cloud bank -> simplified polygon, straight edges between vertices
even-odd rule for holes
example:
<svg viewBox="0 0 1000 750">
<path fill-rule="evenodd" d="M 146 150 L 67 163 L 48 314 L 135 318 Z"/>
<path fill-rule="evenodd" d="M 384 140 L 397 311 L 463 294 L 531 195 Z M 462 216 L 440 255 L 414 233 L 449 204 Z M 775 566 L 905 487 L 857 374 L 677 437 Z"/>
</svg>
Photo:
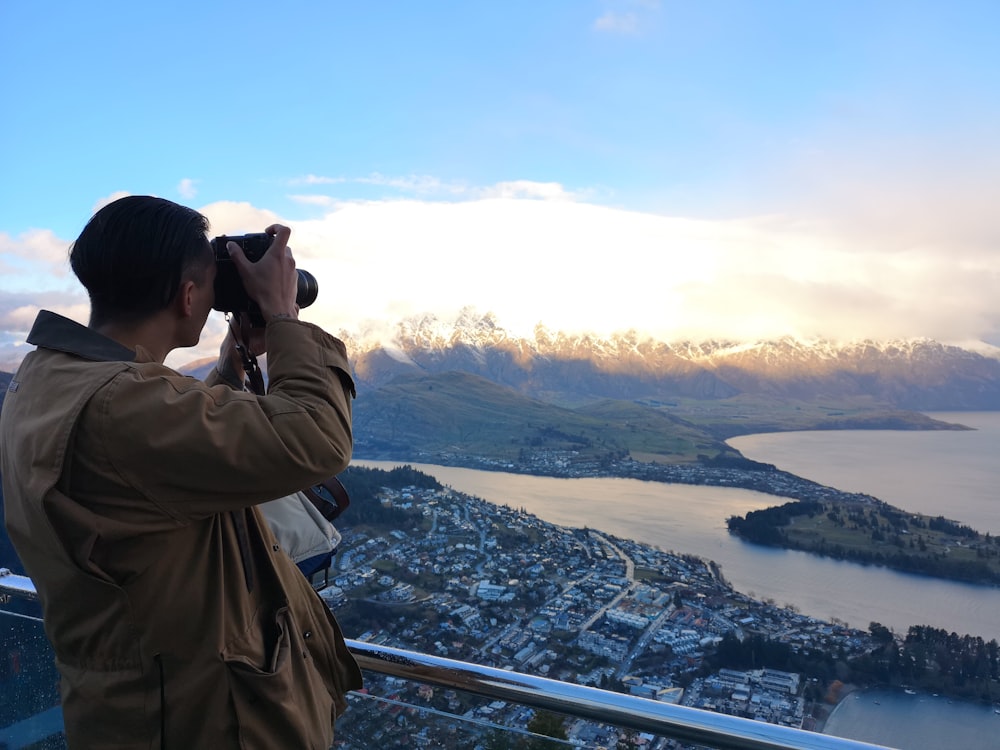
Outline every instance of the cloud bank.
<svg viewBox="0 0 1000 750">
<path fill-rule="evenodd" d="M 467 306 L 493 314 L 511 334 L 530 337 L 539 322 L 551 329 L 605 335 L 630 330 L 663 340 L 720 338 L 746 340 L 784 336 L 841 340 L 927 337 L 951 343 L 982 341 L 1000 345 L 1000 314 L 995 303 L 1000 265 L 985 227 L 946 242 L 940 227 L 919 216 L 894 234 L 845 217 L 841 223 L 773 215 L 721 221 L 657 215 L 587 203 L 557 184 L 519 182 L 483 189 L 467 200 L 317 200 L 319 216 L 295 221 L 251 204 L 223 202 L 201 207 L 218 235 L 257 231 L 276 220 L 293 226 L 291 243 L 299 266 L 315 274 L 321 287 L 318 301 L 301 315 L 335 332 L 388 334 L 402 318 L 429 313 L 448 321 Z M 86 322 L 86 296 L 68 272 L 65 253 L 70 242 L 42 230 L 15 237 L 0 235 L 3 280 L 0 285 L 0 370 L 24 354 L 23 338 L 37 309 L 44 306 Z M 198 348 L 173 355 L 175 363 L 215 354 L 225 324 L 214 317 Z"/>
</svg>

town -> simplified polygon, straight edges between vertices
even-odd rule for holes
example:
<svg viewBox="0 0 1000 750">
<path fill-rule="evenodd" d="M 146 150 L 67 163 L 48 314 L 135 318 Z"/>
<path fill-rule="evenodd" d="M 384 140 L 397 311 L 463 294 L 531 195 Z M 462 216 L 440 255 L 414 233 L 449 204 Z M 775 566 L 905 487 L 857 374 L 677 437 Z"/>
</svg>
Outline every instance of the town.
<svg viewBox="0 0 1000 750">
<path fill-rule="evenodd" d="M 882 501 L 868 494 L 843 491 L 741 456 L 700 457 L 698 462 L 663 463 L 636 460 L 627 453 L 610 453 L 600 457 L 586 456 L 575 450 L 540 450 L 526 451 L 515 461 L 483 455 L 445 452 L 430 454 L 414 448 L 411 458 L 388 455 L 377 455 L 370 458 L 393 459 L 494 471 L 565 478 L 598 477 L 619 477 L 679 484 L 735 487 L 793 499 L 819 501 L 825 500 L 862 502 L 866 504 L 885 505 Z"/>
<path fill-rule="evenodd" d="M 392 526 L 362 524 L 342 528 L 343 539 L 328 578 L 317 585 L 351 638 L 391 646 L 796 727 L 819 729 L 812 714 L 827 694 L 827 686 L 798 673 L 759 666 L 746 669 L 712 668 L 712 656 L 728 645 L 756 638 L 785 646 L 793 653 L 837 653 L 845 660 L 872 650 L 872 636 L 839 623 L 820 621 L 734 591 L 711 562 L 667 552 L 593 530 L 559 527 L 512 507 L 499 506 L 443 487 L 409 487 L 379 491 L 380 508 L 396 514 Z M 532 727 L 533 712 L 526 708 L 367 673 L 366 688 L 336 728 L 340 747 L 398 746 L 497 748 Z M 679 748 L 667 739 L 624 732 L 619 728 L 578 720 L 559 725 L 566 744 L 598 748 Z M 412 521 L 400 525 L 400 512 Z"/>
</svg>

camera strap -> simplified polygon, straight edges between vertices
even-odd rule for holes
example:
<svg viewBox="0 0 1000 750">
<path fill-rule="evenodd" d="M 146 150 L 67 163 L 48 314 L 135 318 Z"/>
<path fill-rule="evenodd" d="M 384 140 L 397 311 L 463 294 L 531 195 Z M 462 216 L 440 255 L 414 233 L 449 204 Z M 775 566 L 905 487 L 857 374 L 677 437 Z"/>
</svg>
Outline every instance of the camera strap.
<svg viewBox="0 0 1000 750">
<path fill-rule="evenodd" d="M 231 315 L 227 315 L 227 320 L 234 335 L 237 351 L 240 355 L 243 367 L 249 381 L 250 388 L 256 395 L 264 395 L 265 387 L 262 374 L 256 356 L 249 348 L 246 332 L 246 318 L 240 317 L 241 324 L 239 332 L 237 331 Z"/>
<path fill-rule="evenodd" d="M 246 347 L 238 342 L 237 349 L 241 356 L 244 369 L 250 382 L 250 386 L 254 393 L 261 395 L 265 393 L 265 388 L 262 374 L 255 355 Z"/>
</svg>

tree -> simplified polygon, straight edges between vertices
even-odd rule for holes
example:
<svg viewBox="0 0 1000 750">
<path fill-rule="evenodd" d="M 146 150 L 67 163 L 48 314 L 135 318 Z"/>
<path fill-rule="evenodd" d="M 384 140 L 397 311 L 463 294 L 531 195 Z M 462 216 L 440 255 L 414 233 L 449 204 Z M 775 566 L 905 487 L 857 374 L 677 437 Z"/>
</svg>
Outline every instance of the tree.
<svg viewBox="0 0 1000 750">
<path fill-rule="evenodd" d="M 568 736 L 565 730 L 563 717 L 550 711 L 538 710 L 527 725 L 527 729 L 534 734 L 561 740 L 566 740 Z M 527 750 L 554 750 L 560 747 L 560 743 L 553 742 L 539 738 L 531 738 L 525 746 Z"/>
<path fill-rule="evenodd" d="M 892 642 L 894 637 L 890 629 L 877 622 L 871 622 L 869 626 L 869 631 L 873 638 L 879 643 L 884 646 Z"/>
<path fill-rule="evenodd" d="M 616 747 L 616 750 L 635 750 L 638 748 L 637 739 L 637 732 L 632 729 L 625 729 L 619 737 Z"/>
</svg>

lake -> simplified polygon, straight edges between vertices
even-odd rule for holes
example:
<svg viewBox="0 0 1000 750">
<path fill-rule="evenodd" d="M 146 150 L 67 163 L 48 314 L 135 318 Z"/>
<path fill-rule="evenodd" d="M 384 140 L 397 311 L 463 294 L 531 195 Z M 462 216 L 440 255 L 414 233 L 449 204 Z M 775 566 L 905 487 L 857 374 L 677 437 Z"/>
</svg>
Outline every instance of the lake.
<svg viewBox="0 0 1000 750">
<path fill-rule="evenodd" d="M 939 580 L 744 543 L 728 533 L 724 521 L 730 515 L 778 504 L 786 499 L 740 489 L 664 484 L 625 479 L 560 479 L 419 464 L 409 464 L 457 490 L 497 503 L 520 507 L 551 523 L 577 527 L 586 526 L 674 551 L 716 560 L 734 588 L 823 619 L 837 618 L 862 629 L 875 620 L 902 634 L 913 623 L 1000 640 L 1000 589 Z M 815 431 L 744 436 L 728 442 L 748 457 L 842 490 L 867 493 L 908 511 L 944 516 L 995 535 L 1000 532 L 1000 412 L 932 413 L 932 417 L 976 428 L 971 431 Z M 839 705 L 828 722 L 825 732 L 907 750 L 935 750 L 946 747 L 979 750 L 997 747 L 1000 718 L 988 707 L 887 690 L 852 694 Z M 356 461 L 358 465 L 389 468 L 400 463 Z"/>
<path fill-rule="evenodd" d="M 786 471 L 845 491 L 869 493 L 901 509 L 932 515 L 942 515 L 993 535 L 1000 533 L 1000 412 L 941 412 L 928 414 L 933 418 L 974 428 L 970 431 L 816 431 L 760 434 L 733 438 L 727 442 L 749 458 L 774 464 Z"/>
<path fill-rule="evenodd" d="M 998 747 L 1000 732 L 1000 715 L 995 714 L 991 707 L 971 703 L 953 702 L 943 697 L 924 694 L 911 695 L 897 690 L 870 690 L 850 694 L 835 708 L 826 724 L 825 733 L 837 736 L 905 750 L 992 750 Z"/>
<path fill-rule="evenodd" d="M 1000 640 L 1000 589 L 940 580 L 791 551 L 751 545 L 727 533 L 725 518 L 786 501 L 782 498 L 737 488 L 693 486 L 608 478 L 560 479 L 421 464 L 412 465 L 455 489 L 500 504 L 522 507 L 548 522 L 575 527 L 587 526 L 665 549 L 715 560 L 737 590 L 825 619 L 836 618 L 863 629 L 874 620 L 902 634 L 914 623 Z M 784 433 L 747 436 L 729 441 L 747 456 L 840 489 L 868 493 L 907 510 L 945 515 L 984 531 L 1000 534 L 996 487 L 1000 485 L 1000 413 L 934 414 L 978 428 L 973 431 L 840 431 Z M 357 464 L 390 468 L 399 462 L 361 462 Z"/>
</svg>

